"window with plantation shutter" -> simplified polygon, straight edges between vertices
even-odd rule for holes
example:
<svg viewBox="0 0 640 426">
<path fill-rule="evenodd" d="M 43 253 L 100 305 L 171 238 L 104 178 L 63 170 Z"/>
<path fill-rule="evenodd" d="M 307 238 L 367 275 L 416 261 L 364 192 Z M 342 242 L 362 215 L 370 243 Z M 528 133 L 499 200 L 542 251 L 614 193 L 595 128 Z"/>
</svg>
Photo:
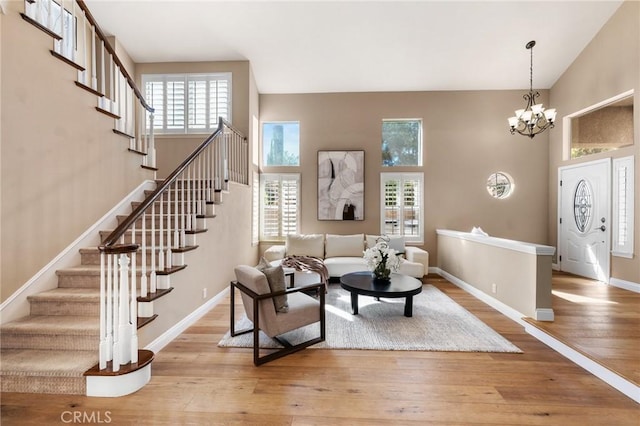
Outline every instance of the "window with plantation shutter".
<svg viewBox="0 0 640 426">
<path fill-rule="evenodd" d="M 423 243 L 424 230 L 423 187 L 423 173 L 381 173 L 381 233 L 388 235 L 400 235 L 405 237 L 405 241 L 410 242 Z"/>
<path fill-rule="evenodd" d="M 260 217 L 260 176 L 258 172 L 254 171 L 252 175 L 252 245 L 256 245 L 259 243 Z"/>
<path fill-rule="evenodd" d="M 145 99 L 155 109 L 154 116 L 154 133 L 159 134 L 180 134 L 184 133 L 207 134 L 213 132 L 217 127 L 219 116 L 231 123 L 231 73 L 218 73 L 214 74 L 148 74 L 142 75 L 143 86 L 145 90 Z"/>
<path fill-rule="evenodd" d="M 294 234 L 299 232 L 299 206 L 300 174 L 284 173 L 280 174 L 272 173 L 265 173 L 260 176 L 261 199 L 260 224 L 260 240 L 282 240 L 289 234 Z"/>
</svg>

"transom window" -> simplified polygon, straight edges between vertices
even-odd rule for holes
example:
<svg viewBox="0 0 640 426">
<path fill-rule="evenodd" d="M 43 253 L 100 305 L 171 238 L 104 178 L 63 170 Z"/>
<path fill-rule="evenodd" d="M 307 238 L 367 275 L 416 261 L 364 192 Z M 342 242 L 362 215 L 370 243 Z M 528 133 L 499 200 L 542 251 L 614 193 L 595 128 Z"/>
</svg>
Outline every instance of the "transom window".
<svg viewBox="0 0 640 426">
<path fill-rule="evenodd" d="M 145 91 L 145 100 L 155 109 L 154 118 L 154 132 L 158 134 L 183 134 L 187 133 L 204 134 L 213 132 L 217 127 L 219 116 L 231 123 L 231 98 L 232 78 L 231 73 L 217 73 L 213 74 L 150 74 L 142 75 L 142 80 Z"/>
<path fill-rule="evenodd" d="M 410 242 L 423 243 L 424 229 L 423 184 L 423 173 L 381 173 L 381 218 L 380 233 L 388 235 L 400 235 L 405 237 L 405 241 Z"/>
<path fill-rule="evenodd" d="M 264 122 L 262 128 L 262 141 L 263 165 L 267 167 L 272 166 L 299 166 L 300 123 L 296 122 Z"/>
<path fill-rule="evenodd" d="M 422 121 L 418 119 L 385 119 L 382 123 L 382 166 L 422 166 Z"/>
</svg>

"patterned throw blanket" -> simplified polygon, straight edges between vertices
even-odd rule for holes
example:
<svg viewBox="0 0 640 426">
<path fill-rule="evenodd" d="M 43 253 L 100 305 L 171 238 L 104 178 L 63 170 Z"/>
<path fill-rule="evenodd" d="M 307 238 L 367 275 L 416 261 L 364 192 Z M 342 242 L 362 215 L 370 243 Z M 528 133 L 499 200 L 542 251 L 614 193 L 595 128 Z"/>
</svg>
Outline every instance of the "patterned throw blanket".
<svg viewBox="0 0 640 426">
<path fill-rule="evenodd" d="M 292 256 L 288 256 L 283 259 L 281 263 L 282 267 L 287 267 L 294 268 L 299 271 L 308 271 L 318 273 L 320 277 L 321 283 L 325 284 L 326 291 L 328 291 L 328 280 L 329 276 L 328 271 L 322 259 L 311 256 L 298 256 L 294 255 Z"/>
</svg>

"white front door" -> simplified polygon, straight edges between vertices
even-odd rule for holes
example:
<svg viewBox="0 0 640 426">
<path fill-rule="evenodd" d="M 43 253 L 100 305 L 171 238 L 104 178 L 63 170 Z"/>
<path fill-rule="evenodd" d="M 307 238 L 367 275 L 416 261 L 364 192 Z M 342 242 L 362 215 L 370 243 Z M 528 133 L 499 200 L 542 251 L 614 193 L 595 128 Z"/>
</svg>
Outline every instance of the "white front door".
<svg viewBox="0 0 640 426">
<path fill-rule="evenodd" d="M 559 258 L 560 270 L 606 282 L 609 278 L 610 248 L 610 173 L 611 164 L 610 159 L 597 161 L 559 168 L 560 187 L 559 192 Z"/>
</svg>

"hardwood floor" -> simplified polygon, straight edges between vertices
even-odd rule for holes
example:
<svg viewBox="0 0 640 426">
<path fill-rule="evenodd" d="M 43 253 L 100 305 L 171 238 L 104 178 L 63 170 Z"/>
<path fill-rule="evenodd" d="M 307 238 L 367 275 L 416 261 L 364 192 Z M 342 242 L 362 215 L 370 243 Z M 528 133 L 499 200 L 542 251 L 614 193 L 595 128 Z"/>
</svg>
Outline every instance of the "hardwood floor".
<svg viewBox="0 0 640 426">
<path fill-rule="evenodd" d="M 554 322 L 545 322 L 531 321 L 539 328 L 593 360 L 605 366 L 636 385 L 640 385 L 640 294 L 596 282 L 592 280 L 565 273 L 553 273 L 553 306 L 556 317 Z"/>
<path fill-rule="evenodd" d="M 425 281 L 436 286 L 523 350 L 524 354 L 397 351 L 361 351 L 308 349 L 260 367 L 253 367 L 251 349 L 221 349 L 216 344 L 228 328 L 228 298 L 157 354 L 152 369 L 152 380 L 146 387 L 132 395 L 118 398 L 105 398 L 7 393 L 2 394 L 2 425 L 38 425 L 84 423 L 183 425 L 238 424 L 274 425 L 406 425 L 410 424 L 557 425 L 639 425 L 640 406 L 630 399 L 524 332 L 521 326 L 440 277 L 430 275 Z M 596 339 L 586 346 L 600 345 Z"/>
</svg>

